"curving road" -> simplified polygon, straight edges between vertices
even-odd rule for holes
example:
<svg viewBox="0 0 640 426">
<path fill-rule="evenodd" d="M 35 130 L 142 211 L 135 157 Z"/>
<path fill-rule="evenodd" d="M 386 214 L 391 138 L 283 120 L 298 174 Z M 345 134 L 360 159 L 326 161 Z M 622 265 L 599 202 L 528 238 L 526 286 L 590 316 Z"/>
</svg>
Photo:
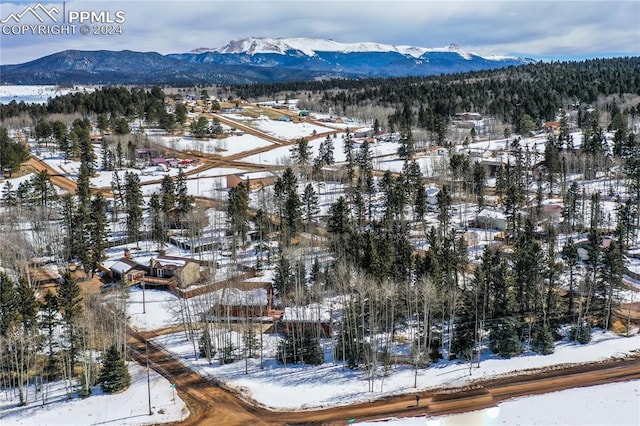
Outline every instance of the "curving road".
<svg viewBox="0 0 640 426">
<path fill-rule="evenodd" d="M 345 425 L 352 419 L 359 421 L 392 417 L 408 417 L 450 414 L 485 408 L 514 397 L 551 392 L 569 388 L 640 379 L 640 356 L 625 359 L 524 372 L 512 376 L 478 382 L 464 389 L 438 389 L 420 393 L 420 406 L 415 406 L 415 392 L 408 395 L 389 397 L 372 402 L 323 409 L 299 411 L 277 411 L 266 408 L 253 401 L 246 400 L 213 379 L 204 378 L 183 365 L 152 342 L 147 340 L 149 365 L 176 385 L 179 394 L 190 408 L 191 416 L 179 425 L 261 425 L 314 424 Z M 130 330 L 130 347 L 133 358 L 140 362 L 145 362 L 145 340 L 151 338 L 155 333 L 141 333 Z"/>
</svg>

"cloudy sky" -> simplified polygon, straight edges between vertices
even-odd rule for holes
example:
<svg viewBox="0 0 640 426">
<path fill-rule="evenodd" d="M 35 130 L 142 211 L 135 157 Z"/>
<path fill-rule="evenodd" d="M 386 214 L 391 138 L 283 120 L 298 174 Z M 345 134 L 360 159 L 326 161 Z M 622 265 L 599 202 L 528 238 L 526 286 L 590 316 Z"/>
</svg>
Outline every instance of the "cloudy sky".
<svg viewBox="0 0 640 426">
<path fill-rule="evenodd" d="M 543 60 L 557 59 L 568 60 L 640 54 L 640 0 L 539 0 L 535 1 L 447 0 L 438 1 L 346 0 L 339 1 L 313 0 L 248 1 L 244 0 L 174 1 L 158 0 L 41 2 L 46 10 L 56 7 L 58 22 L 54 23 L 39 10 L 42 23 L 31 13 L 21 14 L 28 7 L 38 5 L 37 0 L 29 2 L 1 0 L 0 20 L 4 21 L 0 41 L 0 64 L 21 63 L 67 49 L 156 51 L 163 54 L 185 52 L 198 47 L 222 47 L 231 40 L 249 37 L 303 37 L 326 38 L 348 43 L 369 41 L 388 44 L 427 47 L 440 47 L 455 43 L 467 50 L 486 55 L 517 55 Z M 47 31 L 55 31 L 54 25 L 68 25 L 69 12 L 95 12 L 87 21 L 89 34 L 80 34 L 80 23 L 76 22 L 75 34 L 58 34 L 32 35 L 26 25 L 43 24 Z M 112 21 L 122 17 L 121 34 L 97 35 L 91 32 L 110 29 L 97 21 Z"/>
</svg>

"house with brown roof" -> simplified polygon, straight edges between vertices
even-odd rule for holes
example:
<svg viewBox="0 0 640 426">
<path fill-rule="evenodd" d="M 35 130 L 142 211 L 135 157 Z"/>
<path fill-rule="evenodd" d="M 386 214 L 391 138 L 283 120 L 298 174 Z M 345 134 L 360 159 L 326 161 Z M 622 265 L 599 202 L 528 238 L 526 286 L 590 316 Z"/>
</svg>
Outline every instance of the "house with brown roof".
<svg viewBox="0 0 640 426">
<path fill-rule="evenodd" d="M 315 303 L 305 306 L 285 307 L 280 321 L 276 323 L 276 331 L 286 335 L 292 333 L 309 333 L 323 337 L 332 337 L 333 318 L 335 314 L 331 308 Z"/>
<path fill-rule="evenodd" d="M 560 123 L 556 121 L 549 121 L 544 123 L 542 128 L 547 134 L 559 135 Z"/>
<path fill-rule="evenodd" d="M 273 184 L 277 181 L 278 177 L 274 174 L 270 172 L 251 172 L 249 173 L 243 173 L 227 175 L 226 178 L 227 188 L 234 188 L 244 181 L 248 181 L 250 190 L 256 190 Z"/>
<path fill-rule="evenodd" d="M 174 287 L 185 288 L 197 282 L 200 278 L 200 265 L 196 262 L 188 258 L 173 256 L 160 255 L 150 260 L 149 274 L 144 277 L 145 285 L 154 285 Z"/>
<path fill-rule="evenodd" d="M 105 262 L 100 269 L 105 273 L 104 278 L 108 281 L 122 282 L 123 284 L 131 286 L 140 283 L 145 275 L 147 270 L 145 266 L 141 265 L 127 257 L 124 257 L 112 262 Z"/>
<path fill-rule="evenodd" d="M 212 304 L 207 314 L 207 318 L 222 318 L 243 319 L 272 317 L 280 313 L 272 310 L 273 296 L 273 288 L 271 283 L 267 282 L 250 282 L 232 283 L 227 282 L 216 285 L 217 288 L 207 293 L 207 299 Z"/>
</svg>

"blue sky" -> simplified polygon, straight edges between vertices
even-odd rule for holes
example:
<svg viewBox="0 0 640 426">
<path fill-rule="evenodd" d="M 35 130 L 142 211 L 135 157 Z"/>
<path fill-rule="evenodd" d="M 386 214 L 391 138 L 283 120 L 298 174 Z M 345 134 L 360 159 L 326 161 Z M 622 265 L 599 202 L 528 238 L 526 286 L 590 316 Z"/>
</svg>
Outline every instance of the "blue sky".
<svg viewBox="0 0 640 426">
<path fill-rule="evenodd" d="M 227 1 L 212 0 L 204 1 L 133 0 L 129 1 L 94 1 L 40 2 L 49 10 L 55 6 L 58 10 L 103 13 L 102 18 L 113 19 L 118 11 L 123 12 L 122 34 L 102 35 L 81 35 L 77 26 L 75 35 L 65 34 L 29 35 L 15 25 L 38 24 L 33 16 L 24 16 L 20 22 L 10 19 L 4 24 L 0 41 L 0 64 L 21 63 L 67 49 L 156 51 L 163 54 L 185 52 L 197 47 L 220 47 L 232 40 L 247 37 L 306 37 L 329 38 L 344 43 L 369 42 L 426 47 L 440 47 L 455 43 L 467 50 L 486 55 L 507 55 L 526 56 L 541 60 L 562 59 L 580 59 L 617 56 L 640 55 L 640 0 L 526 1 L 522 0 L 500 1 L 476 0 L 431 1 L 427 0 L 403 1 L 350 0 L 336 1 L 314 0 L 252 1 L 241 0 Z M 0 20 L 5 20 L 13 13 L 17 14 L 38 2 L 14 2 L 2 0 L 0 11 Z M 94 23 L 88 22 L 92 32 Z"/>
</svg>

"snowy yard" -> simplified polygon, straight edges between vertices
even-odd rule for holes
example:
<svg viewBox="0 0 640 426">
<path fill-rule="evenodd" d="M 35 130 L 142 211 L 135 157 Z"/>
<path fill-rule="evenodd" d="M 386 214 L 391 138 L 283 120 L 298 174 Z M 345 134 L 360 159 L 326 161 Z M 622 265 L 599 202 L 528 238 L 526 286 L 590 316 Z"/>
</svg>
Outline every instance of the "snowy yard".
<svg viewBox="0 0 640 426">
<path fill-rule="evenodd" d="M 35 388 L 31 385 L 28 406 L 18 406 L 18 395 L 7 390 L 0 393 L 0 424 L 17 426 L 52 425 L 68 426 L 100 425 L 148 425 L 180 421 L 188 417 L 188 411 L 184 403 L 176 394 L 168 381 L 153 370 L 149 372 L 152 415 L 149 415 L 147 377 L 146 369 L 136 363 L 130 362 L 131 386 L 121 393 L 110 395 L 104 394 L 99 386 L 92 389 L 92 395 L 84 400 L 75 395 L 69 400 L 63 382 L 55 382 L 45 388 L 47 403 L 42 405 L 43 392 L 33 393 Z"/>
</svg>

